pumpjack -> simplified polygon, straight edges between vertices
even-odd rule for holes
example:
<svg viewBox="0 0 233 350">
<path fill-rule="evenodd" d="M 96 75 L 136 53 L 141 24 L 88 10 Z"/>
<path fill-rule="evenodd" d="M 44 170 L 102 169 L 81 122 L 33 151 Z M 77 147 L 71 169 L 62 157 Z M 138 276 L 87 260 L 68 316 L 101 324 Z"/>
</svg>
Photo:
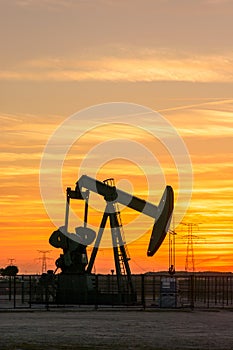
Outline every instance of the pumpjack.
<svg viewBox="0 0 233 350">
<path fill-rule="evenodd" d="M 174 198 L 172 186 L 166 186 L 162 198 L 157 206 L 149 202 L 116 188 L 114 179 L 110 178 L 102 182 L 83 174 L 77 182 L 74 191 L 69 186 L 66 191 L 67 195 L 65 219 L 65 224 L 57 230 L 52 233 L 49 240 L 50 244 L 54 247 L 63 249 L 63 253 L 56 261 L 56 269 L 62 269 L 58 279 L 57 294 L 57 303 L 88 304 L 95 302 L 104 304 L 117 303 L 134 303 L 137 298 L 132 278 L 129 262 L 130 258 L 128 252 L 124 236 L 120 212 L 118 204 L 122 204 L 132 209 L 151 217 L 155 220 L 147 251 L 147 256 L 152 257 L 161 245 L 168 231 L 173 210 L 173 206 Z M 116 275 L 116 289 L 110 293 L 100 289 L 95 275 L 92 271 L 99 248 L 105 227 L 108 220 L 110 224 L 113 251 Z M 95 231 L 87 227 L 88 221 L 88 215 L 89 197 L 91 191 L 104 197 L 106 205 L 97 235 Z M 75 228 L 75 233 L 68 233 L 70 202 L 72 200 L 81 200 L 85 202 L 83 226 Z M 88 262 L 87 247 L 92 244 L 92 249 L 89 261 Z"/>
</svg>

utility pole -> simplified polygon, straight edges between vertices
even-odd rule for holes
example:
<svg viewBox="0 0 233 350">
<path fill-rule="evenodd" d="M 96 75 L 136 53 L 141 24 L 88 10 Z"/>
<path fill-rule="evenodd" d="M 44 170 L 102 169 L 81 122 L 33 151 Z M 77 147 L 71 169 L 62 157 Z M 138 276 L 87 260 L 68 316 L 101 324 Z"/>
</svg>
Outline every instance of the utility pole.
<svg viewBox="0 0 233 350">
<path fill-rule="evenodd" d="M 175 237 L 177 233 L 176 234 L 175 230 L 174 215 L 173 218 L 173 230 L 170 230 L 169 228 L 169 269 L 168 271 L 171 276 L 175 274 Z"/>
<path fill-rule="evenodd" d="M 39 250 L 37 251 L 43 255 L 37 259 L 40 260 L 41 260 L 42 266 L 41 264 L 41 269 L 42 273 L 46 273 L 47 271 L 47 260 L 51 260 L 51 258 L 47 257 L 47 255 L 46 254 L 51 252 L 51 250 Z"/>
</svg>

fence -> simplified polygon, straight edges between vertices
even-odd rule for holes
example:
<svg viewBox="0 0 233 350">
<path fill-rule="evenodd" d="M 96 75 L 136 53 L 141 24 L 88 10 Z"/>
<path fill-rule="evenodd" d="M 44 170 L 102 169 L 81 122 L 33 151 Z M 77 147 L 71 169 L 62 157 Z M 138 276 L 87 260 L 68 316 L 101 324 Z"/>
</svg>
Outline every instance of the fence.
<svg viewBox="0 0 233 350">
<path fill-rule="evenodd" d="M 176 274 L 173 278 L 166 274 L 154 274 L 132 275 L 132 283 L 134 287 L 134 292 L 126 290 L 122 293 L 118 293 L 117 275 L 88 275 L 90 279 L 82 276 L 82 286 L 78 285 L 77 274 L 70 278 L 70 284 L 64 283 L 62 275 L 20 275 L 13 277 L 1 277 L 0 282 L 0 309 L 38 308 L 65 307 L 71 304 L 80 305 L 87 305 L 98 308 L 104 305 L 115 306 L 137 307 L 146 309 L 153 308 L 226 308 L 233 307 L 233 274 Z"/>
</svg>

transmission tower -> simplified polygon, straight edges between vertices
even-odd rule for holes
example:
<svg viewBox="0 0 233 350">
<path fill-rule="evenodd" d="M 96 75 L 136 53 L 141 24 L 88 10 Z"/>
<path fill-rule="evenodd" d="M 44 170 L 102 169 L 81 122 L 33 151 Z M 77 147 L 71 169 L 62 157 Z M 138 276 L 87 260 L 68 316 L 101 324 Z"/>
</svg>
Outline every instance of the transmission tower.
<svg viewBox="0 0 233 350">
<path fill-rule="evenodd" d="M 15 260 L 14 258 L 8 258 L 8 261 L 11 266 L 14 264 L 12 263 L 16 261 Z"/>
<path fill-rule="evenodd" d="M 198 227 L 198 224 L 190 223 L 182 223 L 182 224 L 187 226 L 188 228 L 188 233 L 185 237 L 187 238 L 186 259 L 185 266 L 185 271 L 187 272 L 192 271 L 190 272 L 195 272 L 195 265 L 194 248 L 193 239 L 195 238 L 199 238 L 198 236 L 194 236 L 193 233 L 193 227 Z"/>
<path fill-rule="evenodd" d="M 47 257 L 47 255 L 45 254 L 50 253 L 50 250 L 39 250 L 37 251 L 43 255 L 37 259 L 40 260 L 41 260 L 41 269 L 42 273 L 46 273 L 47 271 L 47 260 L 51 260 L 51 258 Z"/>
</svg>

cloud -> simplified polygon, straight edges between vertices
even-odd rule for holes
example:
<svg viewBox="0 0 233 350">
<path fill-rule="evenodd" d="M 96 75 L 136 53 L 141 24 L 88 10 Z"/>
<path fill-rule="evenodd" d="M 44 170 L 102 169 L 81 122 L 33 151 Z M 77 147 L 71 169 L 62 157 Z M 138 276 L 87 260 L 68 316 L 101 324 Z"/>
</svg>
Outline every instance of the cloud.
<svg viewBox="0 0 233 350">
<path fill-rule="evenodd" d="M 228 140 L 232 137 L 233 129 L 233 99 L 220 99 L 184 105 L 160 110 L 159 112 L 175 121 L 175 125 L 180 134 L 185 138 L 192 138 L 196 139 L 196 147 L 199 146 L 201 141 L 206 140 L 210 141 L 210 139 L 218 141 L 215 146 L 216 147 L 215 152 L 219 150 L 221 145 L 219 139 L 223 140 L 225 137 L 225 142 L 221 141 L 221 143 L 226 145 Z M 210 153 L 212 149 L 208 149 L 209 143 L 205 147 Z"/>
<path fill-rule="evenodd" d="M 233 127 L 222 126 L 214 125 L 208 125 L 204 130 L 201 126 L 199 127 L 194 127 L 191 129 L 186 128 L 188 127 L 183 128 L 179 128 L 179 132 L 181 133 L 183 137 L 187 136 L 189 137 L 193 136 L 204 137 L 208 138 L 209 137 L 227 137 L 227 136 L 231 137 L 233 133 Z"/>
<path fill-rule="evenodd" d="M 16 0 L 16 4 L 19 6 L 27 7 L 31 6 L 29 7 L 37 6 L 35 7 L 42 6 L 51 6 L 53 7 L 62 6 L 66 7 L 71 5 L 75 3 L 74 2 L 73 0 L 40 0 L 39 2 L 36 0 Z"/>
<path fill-rule="evenodd" d="M 140 0 L 139 1 L 135 0 L 117 0 L 119 1 L 111 0 L 94 0 L 96 1 L 90 0 L 39 0 L 41 1 L 35 0 L 15 0 L 15 3 L 20 6 L 28 6 L 33 7 L 31 6 L 39 7 L 37 6 L 50 7 L 57 8 L 58 6 L 67 7 L 72 7 L 77 6 L 81 4 L 89 4 L 95 6 L 97 5 L 95 4 L 103 4 L 115 6 L 119 5 L 135 5 L 140 4 Z M 232 0 L 196 0 L 194 1 L 190 1 L 191 3 L 201 5 L 205 4 L 210 5 L 220 5 L 228 3 L 231 3 Z M 168 5 L 168 0 L 157 0 L 156 5 L 160 4 L 164 5 Z M 153 0 L 148 1 L 148 3 L 149 3 L 153 4 Z"/>
<path fill-rule="evenodd" d="M 158 81 L 207 82 L 218 82 L 233 83 L 233 77 L 232 67 L 233 61 L 233 53 L 224 56 L 216 55 L 204 55 L 195 57 L 190 54 L 179 54 L 175 55 L 173 52 L 161 51 L 149 51 L 144 49 L 140 49 L 133 58 L 133 52 L 129 53 L 122 51 L 123 55 L 118 57 L 109 55 L 101 57 L 93 55 L 93 59 L 88 55 L 87 59 L 83 58 L 72 59 L 66 58 L 46 58 L 19 63 L 17 68 L 0 71 L 0 80 L 19 81 L 94 81 L 151 82 Z"/>
<path fill-rule="evenodd" d="M 225 3 L 230 3 L 233 1 L 231 0 L 206 0 L 206 3 L 212 5 L 223 5 Z"/>
<path fill-rule="evenodd" d="M 16 0 L 16 5 L 23 7 L 37 8 L 40 7 L 45 8 L 56 11 L 63 8 L 71 8 L 79 6 L 82 4 L 96 6 L 96 3 L 106 5 L 116 5 L 116 2 L 113 0 L 94 0 L 96 1 L 90 0 L 39 0 L 41 1 L 33 0 Z"/>
</svg>

